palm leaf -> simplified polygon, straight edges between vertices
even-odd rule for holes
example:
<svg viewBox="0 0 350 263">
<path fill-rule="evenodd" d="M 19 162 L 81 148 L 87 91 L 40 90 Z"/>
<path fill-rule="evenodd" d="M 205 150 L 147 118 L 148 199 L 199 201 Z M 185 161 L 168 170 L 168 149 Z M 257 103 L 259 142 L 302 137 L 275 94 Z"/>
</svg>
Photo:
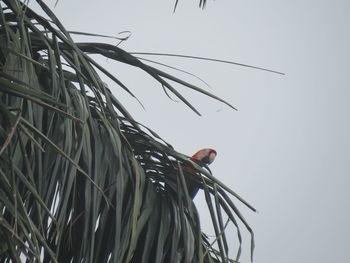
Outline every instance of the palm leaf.
<svg viewBox="0 0 350 263">
<path fill-rule="evenodd" d="M 169 79 L 232 106 L 228 103 L 204 90 L 145 63 L 120 48 L 100 43 L 75 43 L 68 32 L 51 11 L 41 0 L 37 0 L 47 17 L 42 17 L 18 0 L 2 0 L 0 11 L 0 217 L 0 262 L 19 262 L 24 259 L 33 262 L 234 262 L 229 259 L 229 249 L 233 247 L 228 242 L 227 224 L 232 222 L 238 231 L 238 245 L 237 260 L 240 254 L 242 240 L 238 219 L 252 233 L 251 229 L 231 199 L 230 194 L 254 210 L 250 205 L 234 192 L 211 175 L 210 171 L 191 162 L 187 156 L 178 152 L 153 131 L 134 120 L 128 112 L 103 82 L 96 70 L 100 70 L 131 95 L 136 97 L 125 85 L 91 58 L 89 54 L 94 53 L 140 68 L 199 114 L 195 107 L 170 84 Z M 186 185 L 189 179 L 204 190 L 216 235 L 213 244 L 201 230 L 198 211 L 188 194 Z M 191 165 L 200 172 L 196 176 L 181 170 L 181 165 Z M 225 217 L 228 223 L 224 224 Z"/>
</svg>

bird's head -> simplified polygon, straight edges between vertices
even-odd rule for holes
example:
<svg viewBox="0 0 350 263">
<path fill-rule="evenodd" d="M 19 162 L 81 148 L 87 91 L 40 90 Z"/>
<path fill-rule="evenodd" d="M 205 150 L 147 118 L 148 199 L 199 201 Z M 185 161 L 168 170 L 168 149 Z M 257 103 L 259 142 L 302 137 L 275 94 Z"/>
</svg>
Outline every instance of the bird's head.
<svg viewBox="0 0 350 263">
<path fill-rule="evenodd" d="M 213 149 L 209 148 L 205 148 L 200 150 L 193 155 L 191 159 L 192 161 L 196 161 L 198 164 L 198 161 L 203 164 L 208 165 L 212 163 L 215 159 L 217 155 L 217 152 Z"/>
</svg>

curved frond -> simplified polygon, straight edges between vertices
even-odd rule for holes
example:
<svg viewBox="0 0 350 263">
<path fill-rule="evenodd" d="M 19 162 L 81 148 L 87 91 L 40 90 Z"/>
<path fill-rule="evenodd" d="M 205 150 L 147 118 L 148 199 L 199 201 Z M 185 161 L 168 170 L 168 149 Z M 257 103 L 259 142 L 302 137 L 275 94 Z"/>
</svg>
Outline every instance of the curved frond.
<svg viewBox="0 0 350 263">
<path fill-rule="evenodd" d="M 102 71 L 132 96 L 135 96 L 124 84 L 89 57 L 89 53 L 96 53 L 142 69 L 195 111 L 194 107 L 168 83 L 169 79 L 219 100 L 223 100 L 201 89 L 146 64 L 120 48 L 100 43 L 75 43 L 68 32 L 51 11 L 41 0 L 36 0 L 48 17 L 42 17 L 18 0 L 2 0 L 0 11 L 0 220 L 0 262 L 19 262 L 23 259 L 32 262 L 235 262 L 229 259 L 229 248 L 226 227 L 230 222 L 238 228 L 237 261 L 240 254 L 242 241 L 239 225 L 244 224 L 253 237 L 253 232 L 231 199 L 232 195 L 254 210 L 247 202 L 211 175 L 210 171 L 197 165 L 160 138 L 156 133 L 135 121 L 99 77 L 97 69 Z M 201 230 L 198 212 L 187 191 L 188 182 L 194 183 L 204 191 L 217 238 L 212 243 Z M 191 166 L 199 172 L 193 175 L 181 169 L 181 165 Z"/>
</svg>

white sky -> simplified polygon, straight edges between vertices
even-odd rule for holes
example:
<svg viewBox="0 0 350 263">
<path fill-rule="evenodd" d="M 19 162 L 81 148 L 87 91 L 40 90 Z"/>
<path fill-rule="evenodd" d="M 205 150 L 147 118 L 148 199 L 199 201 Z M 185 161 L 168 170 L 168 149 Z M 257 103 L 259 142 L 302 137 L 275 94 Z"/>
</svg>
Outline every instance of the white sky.
<svg viewBox="0 0 350 263">
<path fill-rule="evenodd" d="M 199 1 L 180 0 L 177 12 L 172 14 L 173 0 L 126 1 L 101 0 L 97 1 L 78 0 L 72 1 L 60 0 L 54 11 L 69 30 L 115 35 L 124 30 L 130 30 L 133 36 L 120 46 L 128 51 L 161 52 L 210 57 L 229 60 L 286 72 L 285 76 L 224 64 L 173 58 L 152 58 L 194 73 L 209 83 L 212 88 L 208 88 L 198 80 L 179 73 L 173 72 L 227 100 L 239 109 L 238 113 L 215 101 L 176 85 L 202 113 L 203 117 L 198 117 L 181 103 L 174 103 L 166 97 L 159 84 L 142 72 L 108 60 L 103 60 L 110 70 L 132 90 L 146 107 L 146 111 L 116 85 L 110 86 L 114 93 L 138 120 L 153 129 L 179 151 L 190 155 L 200 148 L 213 146 L 218 152 L 218 157 L 211 167 L 214 174 L 257 208 L 259 213 L 255 214 L 241 206 L 242 211 L 256 233 L 255 263 L 330 262 L 349 262 L 350 236 L 350 213 L 349 209 L 350 193 L 350 102 L 350 1 L 341 0 L 325 1 L 298 0 L 290 1 L 265 0 L 257 1 L 208 1 L 207 8 L 203 11 L 196 7 Z M 210 231 L 204 200 L 201 195 L 196 202 L 203 215 L 203 228 Z M 249 236 L 245 235 L 243 262 L 249 262 Z M 105 39 L 84 38 L 85 41 L 110 41 Z M 52 8 L 55 1 L 48 2 Z M 236 242 L 236 237 L 232 236 L 232 242 Z"/>
</svg>

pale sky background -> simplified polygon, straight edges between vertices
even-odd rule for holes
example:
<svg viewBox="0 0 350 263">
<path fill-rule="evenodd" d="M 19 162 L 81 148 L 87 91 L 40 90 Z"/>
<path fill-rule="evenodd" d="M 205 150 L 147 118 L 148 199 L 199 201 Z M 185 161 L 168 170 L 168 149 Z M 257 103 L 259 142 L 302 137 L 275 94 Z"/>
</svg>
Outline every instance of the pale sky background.
<svg viewBox="0 0 350 263">
<path fill-rule="evenodd" d="M 179 151 L 190 155 L 200 148 L 213 146 L 218 152 L 217 160 L 211 165 L 212 173 L 242 196 L 258 209 L 259 213 L 253 213 L 241 205 L 241 211 L 255 231 L 256 239 L 255 263 L 307 263 L 350 262 L 350 117 L 350 0 L 314 1 L 309 0 L 209 1 L 204 11 L 197 7 L 198 1 L 180 0 L 176 14 L 172 13 L 174 0 L 121 1 L 113 0 L 60 0 L 54 11 L 68 30 L 114 35 L 127 29 L 132 32 L 131 38 L 120 46 L 128 51 L 137 51 L 181 54 L 225 59 L 286 72 L 285 76 L 219 63 L 173 58 L 152 57 L 152 59 L 192 72 L 211 84 L 210 89 L 196 79 L 177 72 L 169 71 L 192 82 L 225 99 L 238 108 L 237 112 L 218 102 L 176 85 L 200 111 L 203 116 L 199 117 L 183 104 L 173 102 L 166 97 L 160 85 L 143 72 L 106 59 L 100 60 L 135 93 L 145 106 L 145 112 L 138 103 L 114 84 L 110 87 L 119 100 L 129 109 L 136 119 L 154 130 Z M 211 231 L 204 199 L 201 193 L 195 202 L 202 215 L 203 230 Z M 245 234 L 242 262 L 249 262 L 249 235 Z M 79 37 L 79 40 L 116 43 L 107 39 Z M 230 239 L 234 248 L 236 240 L 235 233 Z M 53 8 L 55 1 L 47 1 Z"/>
</svg>

